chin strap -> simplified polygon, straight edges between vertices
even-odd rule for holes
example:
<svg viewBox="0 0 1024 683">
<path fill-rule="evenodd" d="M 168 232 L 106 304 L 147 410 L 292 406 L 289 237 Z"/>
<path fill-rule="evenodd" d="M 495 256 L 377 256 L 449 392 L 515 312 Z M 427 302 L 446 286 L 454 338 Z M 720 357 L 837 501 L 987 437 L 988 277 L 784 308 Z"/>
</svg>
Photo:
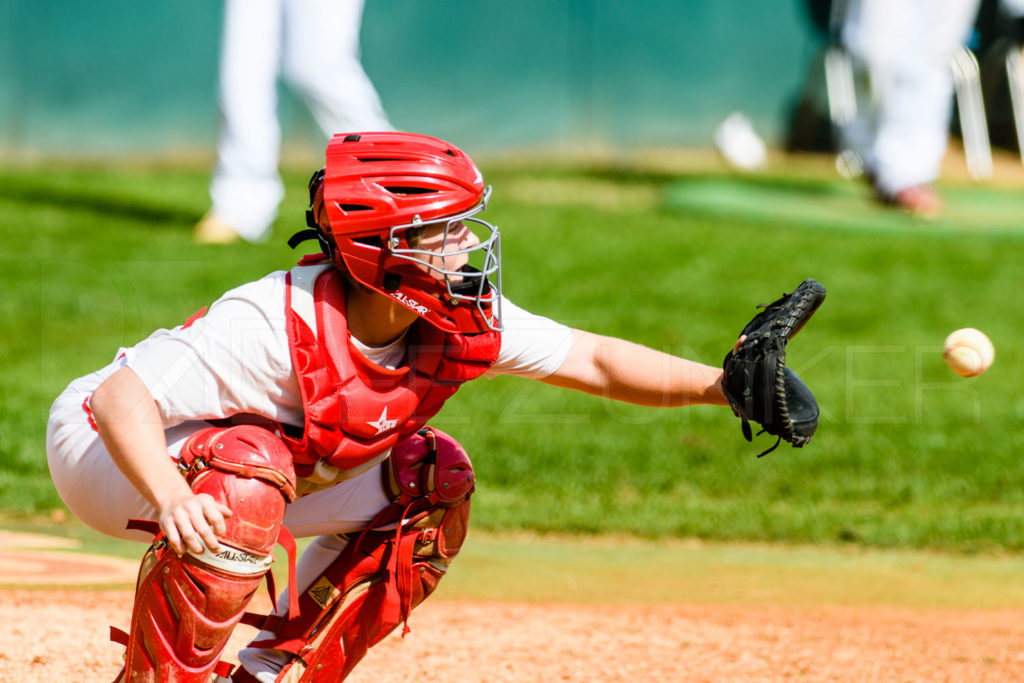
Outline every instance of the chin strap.
<svg viewBox="0 0 1024 683">
<path fill-rule="evenodd" d="M 491 286 L 487 277 L 482 275 L 480 270 L 467 264 L 460 269 L 460 272 L 469 277 L 463 277 L 460 283 L 453 285 L 449 285 L 452 294 L 463 296 L 483 295 L 491 291 Z M 480 281 L 476 276 L 482 277 L 482 284 Z"/>
<path fill-rule="evenodd" d="M 322 168 L 313 173 L 308 185 L 309 195 L 309 208 L 305 213 L 307 229 L 296 232 L 288 240 L 287 244 L 293 249 L 303 242 L 314 239 L 318 241 L 321 251 L 333 261 L 335 254 L 335 246 L 327 237 L 318 223 L 314 213 L 316 196 L 319 188 L 323 184 L 326 170 Z"/>
<path fill-rule="evenodd" d="M 306 217 L 307 223 L 310 227 L 295 233 L 288 239 L 287 243 L 290 248 L 295 249 L 299 244 L 313 239 L 317 240 L 322 253 L 327 255 L 333 261 L 335 249 L 333 243 L 328 240 L 326 236 L 316 223 L 312 211 L 306 211 Z"/>
</svg>

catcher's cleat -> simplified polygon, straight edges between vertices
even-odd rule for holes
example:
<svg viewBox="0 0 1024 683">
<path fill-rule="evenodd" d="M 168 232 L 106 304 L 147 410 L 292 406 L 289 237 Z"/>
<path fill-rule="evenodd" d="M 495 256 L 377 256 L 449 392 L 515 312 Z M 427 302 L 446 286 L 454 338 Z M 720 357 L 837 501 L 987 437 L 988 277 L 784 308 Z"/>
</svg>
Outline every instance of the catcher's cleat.
<svg viewBox="0 0 1024 683">
<path fill-rule="evenodd" d="M 774 450 L 784 438 L 795 447 L 801 447 L 810 441 L 816 431 L 819 415 L 818 405 L 811 391 L 786 364 L 787 342 L 800 331 L 824 300 L 827 290 L 813 279 L 806 279 L 792 292 L 769 304 L 745 326 L 739 336 L 744 340 L 724 358 L 722 387 L 731 408 L 742 421 L 742 432 L 749 442 L 754 437 L 749 422 L 757 422 L 763 428 L 758 434 L 766 432 L 778 437 L 776 444 L 758 456 L 762 456 Z"/>
</svg>

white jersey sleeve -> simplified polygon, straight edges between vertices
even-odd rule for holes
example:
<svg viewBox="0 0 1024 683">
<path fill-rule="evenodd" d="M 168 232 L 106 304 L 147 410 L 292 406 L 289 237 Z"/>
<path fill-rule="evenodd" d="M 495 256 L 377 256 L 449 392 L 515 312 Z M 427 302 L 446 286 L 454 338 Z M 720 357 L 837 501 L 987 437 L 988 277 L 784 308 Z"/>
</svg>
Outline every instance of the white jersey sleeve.
<svg viewBox="0 0 1024 683">
<path fill-rule="evenodd" d="M 503 331 L 501 335 L 501 347 L 497 361 L 484 376 L 490 377 L 505 374 L 537 379 L 546 377 L 557 371 L 568 355 L 572 342 L 572 332 L 571 328 L 545 317 L 528 312 L 503 297 L 501 305 Z"/>
<path fill-rule="evenodd" d="M 292 365 L 285 323 L 285 271 L 279 271 L 229 291 L 211 305 L 207 313 L 189 326 L 158 330 L 131 349 L 124 349 L 125 362 L 141 379 L 156 400 L 165 428 L 186 420 L 223 418 L 238 413 L 256 413 L 284 423 L 302 425 L 303 419 L 300 391 Z"/>
</svg>

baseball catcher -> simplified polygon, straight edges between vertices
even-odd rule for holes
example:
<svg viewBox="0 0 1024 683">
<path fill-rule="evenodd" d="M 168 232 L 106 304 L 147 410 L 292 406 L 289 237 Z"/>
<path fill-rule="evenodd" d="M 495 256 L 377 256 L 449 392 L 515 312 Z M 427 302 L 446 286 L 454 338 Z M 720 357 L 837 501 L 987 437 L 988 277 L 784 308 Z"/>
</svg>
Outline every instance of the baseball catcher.
<svg viewBox="0 0 1024 683">
<path fill-rule="evenodd" d="M 482 376 L 513 375 L 648 407 L 731 404 L 738 415 L 800 445 L 810 437 L 809 394 L 784 368 L 785 343 L 821 300 L 811 284 L 757 316 L 723 370 L 628 342 L 575 329 L 518 307 L 501 292 L 499 228 L 481 217 L 491 192 L 466 153 L 442 140 L 408 132 L 337 134 L 327 146 L 325 165 L 312 176 L 307 224 L 289 243 L 313 245 L 297 265 L 227 291 L 205 313 L 118 351 L 110 365 L 72 382 L 51 408 L 47 437 L 48 462 L 57 490 L 76 517 L 105 534 L 147 543 L 128 631 L 116 637 L 128 647 L 119 682 L 209 683 L 213 675 L 239 683 L 332 683 L 343 680 L 375 643 L 397 628 L 408 631 L 412 611 L 432 593 L 465 542 L 475 479 L 471 459 L 455 438 L 427 424 L 462 384 Z M 311 538 L 270 615 L 250 614 L 246 607 L 269 572 L 275 542 L 290 548 L 294 537 Z M 233 667 L 220 662 L 230 635 L 240 625 L 258 630 Z"/>
<path fill-rule="evenodd" d="M 826 294 L 825 288 L 813 279 L 806 279 L 793 291 L 767 306 L 742 329 L 738 345 L 725 356 L 723 389 L 733 411 L 742 421 L 742 431 L 747 441 L 752 441 L 751 421 L 760 424 L 762 431 L 778 437 L 775 444 L 757 457 L 773 451 L 783 439 L 800 448 L 810 441 L 816 430 L 819 414 L 818 404 L 810 390 L 786 364 L 786 351 L 789 340 L 802 328 L 822 303 Z"/>
</svg>

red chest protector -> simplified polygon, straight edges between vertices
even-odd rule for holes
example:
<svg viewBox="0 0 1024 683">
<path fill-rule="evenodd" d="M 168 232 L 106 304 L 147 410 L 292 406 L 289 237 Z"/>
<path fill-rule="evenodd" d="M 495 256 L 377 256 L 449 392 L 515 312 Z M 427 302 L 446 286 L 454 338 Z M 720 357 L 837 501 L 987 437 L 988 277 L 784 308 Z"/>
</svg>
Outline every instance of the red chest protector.
<svg viewBox="0 0 1024 683">
<path fill-rule="evenodd" d="M 293 455 L 297 476 L 308 476 L 319 459 L 343 471 L 358 471 L 370 461 L 380 458 L 400 439 L 409 436 L 424 425 L 463 382 L 480 376 L 496 361 L 500 346 L 500 333 L 492 332 L 474 335 L 448 334 L 420 321 L 409 332 L 404 366 L 391 370 L 377 366 L 352 347 L 345 315 L 345 277 L 332 267 L 299 266 L 287 275 L 287 328 L 293 364 L 298 379 L 305 417 L 302 437 L 282 437 Z M 315 314 L 315 331 L 306 323 Z"/>
</svg>

